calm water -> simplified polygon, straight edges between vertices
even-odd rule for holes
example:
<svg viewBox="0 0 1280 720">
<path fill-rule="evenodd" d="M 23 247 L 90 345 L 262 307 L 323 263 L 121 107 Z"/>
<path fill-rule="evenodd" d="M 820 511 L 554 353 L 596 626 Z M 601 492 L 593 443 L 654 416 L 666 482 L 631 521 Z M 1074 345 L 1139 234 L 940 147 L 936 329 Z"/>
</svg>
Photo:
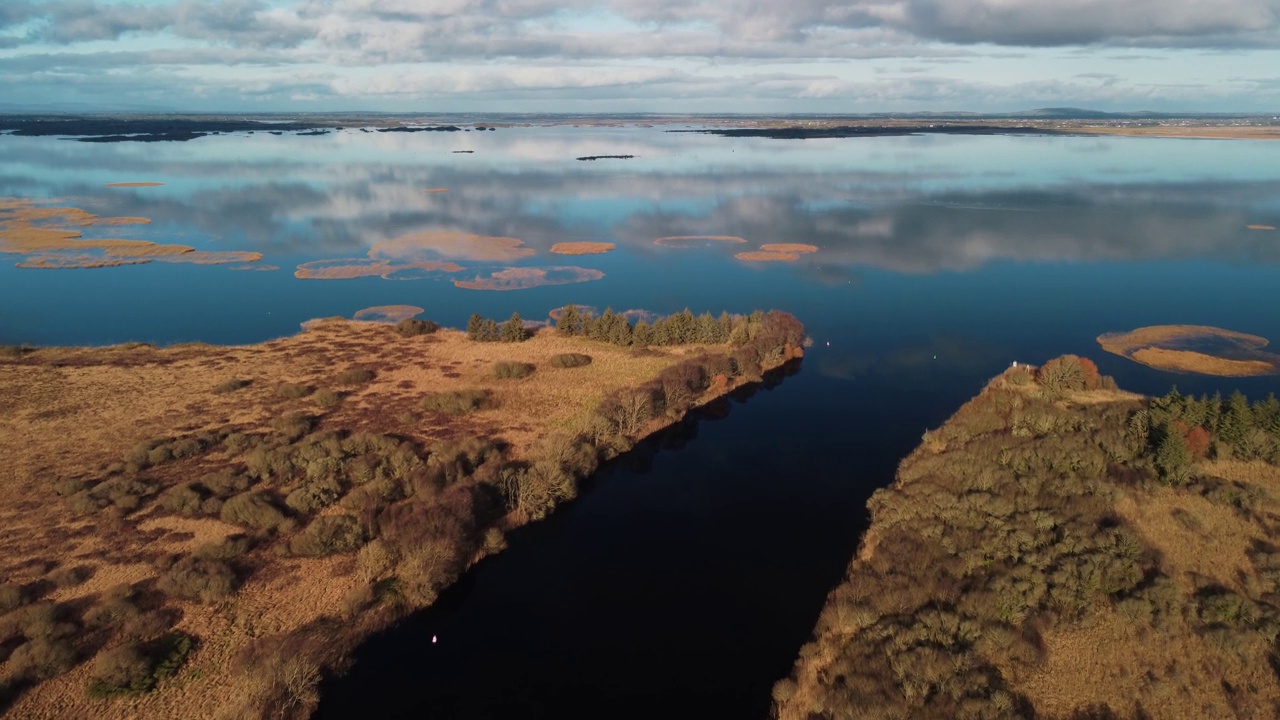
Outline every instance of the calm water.
<svg viewBox="0 0 1280 720">
<path fill-rule="evenodd" d="M 132 237 L 220 250 L 257 250 L 276 271 L 159 264 L 92 270 L 22 271 L 0 257 L 0 344 L 98 344 L 124 341 L 248 343 L 292 333 L 306 318 L 351 314 L 374 305 L 412 304 L 446 325 L 462 325 L 470 313 L 538 318 L 565 302 L 655 311 L 785 308 L 804 321 L 816 343 L 796 373 L 734 405 L 727 417 L 690 422 L 606 470 L 572 508 L 512 535 L 508 552 L 484 561 L 435 607 L 367 645 L 348 679 L 326 686 L 325 718 L 365 712 L 420 717 L 754 717 L 767 713 L 769 685 L 786 672 L 863 530 L 865 497 L 891 480 L 896 461 L 1011 360 L 1036 362 L 1067 352 L 1087 354 L 1126 388 L 1149 392 L 1280 391 L 1277 379 L 1228 380 L 1162 373 L 1098 352 L 1095 335 L 1151 324 L 1203 323 L 1280 339 L 1280 232 L 1245 229 L 1248 224 L 1280 226 L 1280 143 L 1115 138 L 913 137 L 794 141 L 719 138 L 644 128 L 529 127 L 456 134 L 339 133 L 315 137 L 264 134 L 210 137 L 187 143 L 89 144 L 49 138 L 0 137 L 0 196 L 51 199 L 100 214 L 149 217 L 153 225 L 85 229 L 86 237 Z M 600 280 L 502 292 L 458 289 L 445 278 L 304 280 L 292 277 L 297 265 L 318 260 L 366 259 L 376 243 L 439 229 L 520 239 L 537 254 L 516 260 L 417 249 L 413 260 L 454 259 L 468 279 L 513 267 L 580 267 L 604 272 Z M 821 249 L 793 264 L 756 265 L 732 257 L 770 241 L 810 243 Z M 550 256 L 549 245 L 568 239 L 615 242 L 614 253 L 580 257 Z M 749 243 L 694 242 L 692 247 L 658 247 L 655 237 L 733 234 Z M 122 180 L 164 182 L 155 188 L 104 188 Z M 637 159 L 578 162 L 575 156 L 633 154 Z"/>
</svg>

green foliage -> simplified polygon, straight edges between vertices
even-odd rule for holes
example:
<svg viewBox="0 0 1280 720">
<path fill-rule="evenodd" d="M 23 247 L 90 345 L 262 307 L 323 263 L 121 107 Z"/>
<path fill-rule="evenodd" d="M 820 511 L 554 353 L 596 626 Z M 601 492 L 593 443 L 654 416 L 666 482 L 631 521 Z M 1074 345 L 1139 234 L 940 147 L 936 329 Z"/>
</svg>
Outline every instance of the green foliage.
<svg viewBox="0 0 1280 720">
<path fill-rule="evenodd" d="M 249 379 L 233 378 L 222 382 L 215 386 L 213 392 L 217 394 L 225 394 L 230 393 L 248 386 L 252 383 Z"/>
<path fill-rule="evenodd" d="M 499 404 L 489 391 L 480 389 L 468 389 L 466 390 L 431 393 L 424 396 L 420 401 L 420 405 L 424 410 L 449 415 L 464 415 L 476 411 L 496 408 Z"/>
<path fill-rule="evenodd" d="M 758 311 L 748 316 L 722 314 L 718 317 L 706 313 L 695 317 L 689 309 L 657 320 L 652 323 L 637 322 L 634 326 L 622 315 L 608 308 L 597 317 L 584 312 L 575 305 L 561 308 L 557 322 L 557 333 L 568 336 L 580 336 L 621 346 L 679 345 L 692 343 L 719 344 L 730 342 L 739 347 L 766 335 L 764 344 L 780 351 L 784 345 L 799 346 L 803 339 L 799 323 L 789 315 L 775 311 L 766 314 Z"/>
<path fill-rule="evenodd" d="M 585 366 L 591 364 L 592 360 L 591 356 L 579 353 L 563 353 L 552 356 L 549 361 L 552 366 L 558 368 L 573 368 Z"/>
<path fill-rule="evenodd" d="M 478 314 L 473 314 L 468 321 L 467 332 L 467 337 L 469 340 L 485 342 L 494 342 L 500 340 L 500 333 L 498 325 L 495 320 L 484 318 Z"/>
<path fill-rule="evenodd" d="M 582 333 L 582 319 L 578 307 L 574 305 L 567 305 L 562 308 L 556 323 L 557 333 L 564 336 L 574 336 Z"/>
<path fill-rule="evenodd" d="M 499 361 L 493 367 L 493 371 L 496 378 L 503 379 L 518 379 L 527 377 L 533 374 L 535 368 L 535 364 L 513 361 Z"/>
<path fill-rule="evenodd" d="M 439 325 L 432 321 L 413 318 L 407 318 L 398 322 L 395 326 L 396 331 L 401 335 L 405 337 L 411 337 L 435 333 L 439 329 Z"/>
<path fill-rule="evenodd" d="M 527 339 L 528 335 L 525 330 L 523 321 L 519 314 L 513 312 L 512 316 L 504 323 L 500 327 L 499 335 L 501 342 L 521 342 Z"/>
</svg>

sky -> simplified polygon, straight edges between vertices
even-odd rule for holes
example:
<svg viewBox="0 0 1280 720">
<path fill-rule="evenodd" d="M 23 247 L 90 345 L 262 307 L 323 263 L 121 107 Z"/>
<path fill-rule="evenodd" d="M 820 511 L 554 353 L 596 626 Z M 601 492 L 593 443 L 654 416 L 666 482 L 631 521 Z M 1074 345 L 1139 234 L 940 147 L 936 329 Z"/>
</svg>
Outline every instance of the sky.
<svg viewBox="0 0 1280 720">
<path fill-rule="evenodd" d="M 0 0 L 0 112 L 26 109 L 216 111 L 835 113 L 934 111 L 1000 112 L 1064 106 L 1120 111 L 1280 113 L 1280 0 L 735 0 Z"/>
</svg>

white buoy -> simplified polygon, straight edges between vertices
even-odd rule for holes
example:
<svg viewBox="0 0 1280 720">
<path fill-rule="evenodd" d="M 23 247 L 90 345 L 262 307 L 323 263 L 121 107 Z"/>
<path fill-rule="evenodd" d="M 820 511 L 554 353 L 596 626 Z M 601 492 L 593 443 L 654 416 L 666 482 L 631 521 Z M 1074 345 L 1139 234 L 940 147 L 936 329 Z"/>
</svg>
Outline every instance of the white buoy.
<svg viewBox="0 0 1280 720">
<path fill-rule="evenodd" d="M 434 644 L 437 643 L 438 638 L 436 637 L 438 636 L 434 635 L 433 634 L 431 642 Z"/>
</svg>

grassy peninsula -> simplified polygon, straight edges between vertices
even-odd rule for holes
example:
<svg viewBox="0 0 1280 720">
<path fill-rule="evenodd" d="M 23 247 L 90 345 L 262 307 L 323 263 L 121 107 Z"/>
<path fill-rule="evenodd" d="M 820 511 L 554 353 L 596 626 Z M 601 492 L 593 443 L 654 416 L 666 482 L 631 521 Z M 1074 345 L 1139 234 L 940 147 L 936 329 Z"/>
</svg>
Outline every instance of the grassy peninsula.
<svg viewBox="0 0 1280 720">
<path fill-rule="evenodd" d="M 332 320 L 312 322 L 298 335 L 247 347 L 126 345 L 98 348 L 4 348 L 0 355 L 0 523 L 0 709 L 19 717 L 302 718 L 311 713 L 322 673 L 337 672 L 363 637 L 430 603 L 470 565 L 504 547 L 504 531 L 548 514 L 576 494 L 579 482 L 606 461 L 695 407 L 802 355 L 803 329 L 795 318 L 780 312 L 697 318 L 688 312 L 637 327 L 610 312 L 597 317 L 572 308 L 558 328 L 527 329 L 517 316 L 504 323 L 474 317 L 479 333 L 467 334 L 408 317 L 397 324 Z"/>
<path fill-rule="evenodd" d="M 1175 392 L 1155 399 L 1121 392 L 1085 358 L 1065 356 L 1037 368 L 1013 367 L 992 381 L 902 462 L 893 486 L 876 492 L 870 502 L 871 524 L 843 582 L 832 591 L 790 677 L 774 685 L 776 718 L 1274 718 L 1280 708 L 1280 466 L 1280 403 L 1273 397 L 1250 403 L 1244 396 L 1191 398 Z"/>
</svg>

